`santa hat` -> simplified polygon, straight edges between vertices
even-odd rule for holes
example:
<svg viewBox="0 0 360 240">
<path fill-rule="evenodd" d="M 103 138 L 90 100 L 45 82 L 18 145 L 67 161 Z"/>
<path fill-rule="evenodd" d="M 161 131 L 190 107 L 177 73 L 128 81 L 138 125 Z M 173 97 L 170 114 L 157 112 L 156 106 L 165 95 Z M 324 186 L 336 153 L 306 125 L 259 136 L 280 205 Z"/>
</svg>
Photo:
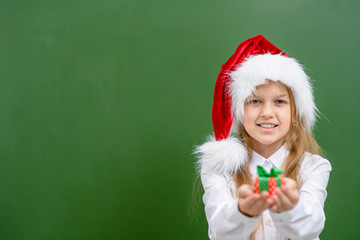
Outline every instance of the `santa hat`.
<svg viewBox="0 0 360 240">
<path fill-rule="evenodd" d="M 240 140 L 236 137 L 231 137 L 230 132 L 236 133 L 242 124 L 244 112 L 244 102 L 255 91 L 257 86 L 264 84 L 269 80 L 281 82 L 291 89 L 295 102 L 298 118 L 303 121 L 310 130 L 314 126 L 317 110 L 313 98 L 312 88 L 308 77 L 305 73 L 302 67 L 295 59 L 291 58 L 270 42 L 261 35 L 251 38 L 240 44 L 235 52 L 222 67 L 216 82 L 214 95 L 212 115 L 213 125 L 215 137 L 210 138 L 207 142 L 197 148 L 195 153 L 199 154 L 198 166 L 205 171 L 210 171 L 222 174 L 233 174 L 240 170 L 244 167 L 248 158 L 247 151 Z"/>
</svg>

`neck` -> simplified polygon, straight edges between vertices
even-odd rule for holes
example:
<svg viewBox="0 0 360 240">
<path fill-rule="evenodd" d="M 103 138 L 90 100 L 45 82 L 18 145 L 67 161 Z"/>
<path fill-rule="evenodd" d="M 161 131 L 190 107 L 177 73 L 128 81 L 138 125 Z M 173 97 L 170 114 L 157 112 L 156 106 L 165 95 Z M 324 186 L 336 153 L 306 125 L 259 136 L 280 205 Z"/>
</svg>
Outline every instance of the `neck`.
<svg viewBox="0 0 360 240">
<path fill-rule="evenodd" d="M 280 149 L 284 142 L 279 142 L 268 145 L 260 143 L 261 142 L 254 141 L 252 144 L 252 149 L 260 155 L 265 158 L 269 158 L 272 155 L 279 149 Z"/>
</svg>

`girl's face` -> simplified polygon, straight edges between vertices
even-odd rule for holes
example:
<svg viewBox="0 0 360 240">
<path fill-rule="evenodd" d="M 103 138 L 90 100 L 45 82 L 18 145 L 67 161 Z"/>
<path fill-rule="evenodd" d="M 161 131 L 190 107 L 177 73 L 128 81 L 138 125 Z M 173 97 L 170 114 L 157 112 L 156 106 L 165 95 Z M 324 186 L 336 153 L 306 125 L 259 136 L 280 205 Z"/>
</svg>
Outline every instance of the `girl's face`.
<svg viewBox="0 0 360 240">
<path fill-rule="evenodd" d="M 285 137 L 289 130 L 292 123 L 291 110 L 290 97 L 285 85 L 271 81 L 265 84 L 259 85 L 255 94 L 247 99 L 244 106 L 244 113 L 243 124 L 246 131 L 252 139 L 252 144 L 253 150 L 259 153 L 273 153 L 284 144 Z"/>
</svg>

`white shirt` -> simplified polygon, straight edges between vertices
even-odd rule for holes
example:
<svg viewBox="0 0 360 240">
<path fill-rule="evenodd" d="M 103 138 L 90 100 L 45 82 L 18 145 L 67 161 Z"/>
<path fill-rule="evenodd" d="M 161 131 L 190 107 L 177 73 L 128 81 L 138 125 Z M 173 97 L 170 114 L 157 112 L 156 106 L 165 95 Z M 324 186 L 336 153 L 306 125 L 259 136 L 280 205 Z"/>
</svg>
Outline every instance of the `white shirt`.
<svg viewBox="0 0 360 240">
<path fill-rule="evenodd" d="M 325 219 L 325 215 L 323 210 L 325 201 L 327 194 L 326 189 L 331 169 L 330 163 L 325 159 L 317 155 L 312 155 L 305 152 L 300 171 L 300 178 L 304 182 L 299 192 L 300 196 L 298 202 L 293 209 L 281 213 L 277 213 L 267 210 L 263 211 L 264 235 L 260 226 L 256 238 L 258 239 L 285 239 L 289 238 L 294 239 L 317 239 L 324 227 Z M 201 171 L 201 179 L 205 192 L 203 196 L 206 216 L 209 226 L 208 234 L 210 239 L 233 240 L 246 239 L 255 228 L 262 216 L 248 217 L 242 214 L 238 209 L 238 200 L 235 195 L 236 190 L 235 183 L 231 180 L 231 176 L 220 175 L 212 172 L 207 172 Z M 251 175 L 257 176 L 256 166 L 259 165 L 268 170 L 273 167 L 280 168 L 288 153 L 284 145 L 280 149 L 267 159 L 253 151 L 250 167 Z"/>
</svg>

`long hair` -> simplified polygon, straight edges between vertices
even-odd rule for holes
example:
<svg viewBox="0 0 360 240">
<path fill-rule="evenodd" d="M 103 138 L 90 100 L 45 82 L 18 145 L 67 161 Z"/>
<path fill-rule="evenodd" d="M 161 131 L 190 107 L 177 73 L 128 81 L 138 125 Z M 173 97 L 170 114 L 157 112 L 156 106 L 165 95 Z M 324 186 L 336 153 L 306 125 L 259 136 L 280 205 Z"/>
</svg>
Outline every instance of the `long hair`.
<svg viewBox="0 0 360 240">
<path fill-rule="evenodd" d="M 290 127 L 290 128 L 284 139 L 289 153 L 287 157 L 284 161 L 282 167 L 284 169 L 283 176 L 293 179 L 297 184 L 299 190 L 302 184 L 299 176 L 299 172 L 303 156 L 306 151 L 312 154 L 317 154 L 321 153 L 321 149 L 318 145 L 304 119 L 299 119 L 296 113 L 296 108 L 293 95 L 291 89 L 284 85 L 289 95 L 290 100 L 291 114 L 291 119 L 295 115 L 296 120 Z M 234 177 L 235 183 L 237 188 L 243 184 L 248 184 L 253 186 L 253 177 L 251 174 L 249 166 L 251 165 L 249 160 L 245 167 L 242 171 L 238 171 Z M 251 159 L 252 139 L 246 131 L 244 127 L 240 125 L 238 136 L 243 142 L 244 146 L 248 149 L 249 155 L 249 159 Z M 251 240 L 255 239 L 256 233 L 261 226 L 263 229 L 263 223 L 262 218 L 258 225 L 248 238 Z M 275 83 L 283 84 L 279 82 Z"/>
</svg>

